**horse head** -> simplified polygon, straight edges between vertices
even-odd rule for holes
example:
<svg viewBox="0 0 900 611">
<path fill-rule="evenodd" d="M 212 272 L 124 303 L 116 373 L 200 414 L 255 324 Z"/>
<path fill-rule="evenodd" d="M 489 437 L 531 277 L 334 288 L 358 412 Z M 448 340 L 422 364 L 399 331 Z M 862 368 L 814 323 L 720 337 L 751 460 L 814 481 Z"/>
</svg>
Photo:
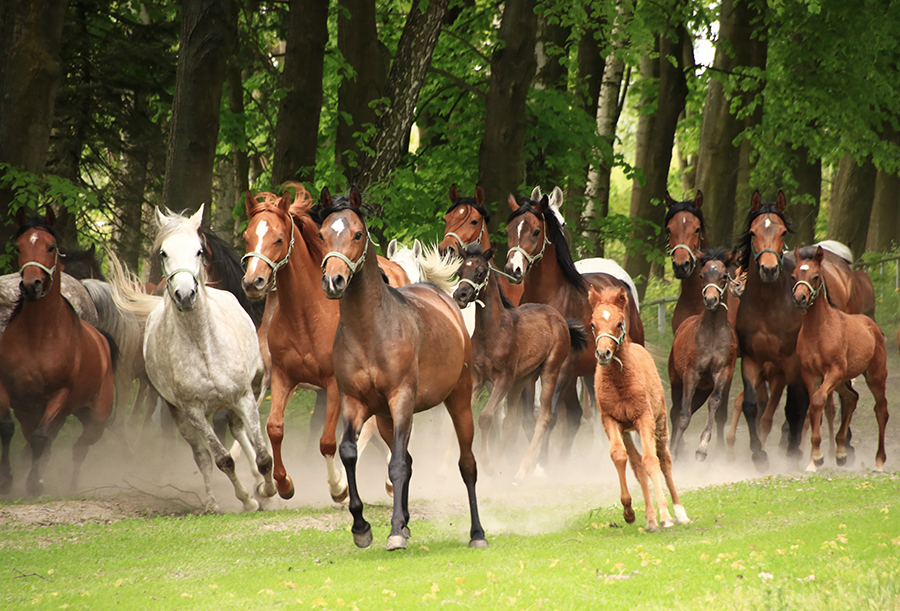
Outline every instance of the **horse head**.
<svg viewBox="0 0 900 611">
<path fill-rule="evenodd" d="M 702 192 L 698 190 L 693 200 L 676 201 L 672 199 L 668 192 L 664 195 L 667 209 L 665 220 L 665 231 L 668 241 L 669 253 L 672 259 L 672 267 L 676 278 L 685 279 L 693 273 L 697 263 L 697 253 L 706 246 L 706 234 L 703 216 L 701 209 L 703 202 Z"/>
<path fill-rule="evenodd" d="M 827 293 L 821 267 L 824 257 L 824 252 L 821 246 L 817 246 L 813 256 L 804 258 L 800 249 L 795 249 L 794 253 L 796 265 L 792 275 L 794 282 L 792 293 L 795 305 L 804 312 L 810 308 L 816 299 L 823 291 Z"/>
<path fill-rule="evenodd" d="M 457 257 L 461 257 L 468 246 L 479 244 L 486 249 L 490 244 L 487 226 L 490 216 L 484 205 L 484 192 L 480 185 L 476 187 L 474 197 L 460 197 L 455 184 L 450 187 L 448 194 L 452 205 L 444 217 L 445 223 L 444 239 L 437 245 L 442 256 L 451 253 Z"/>
<path fill-rule="evenodd" d="M 18 255 L 19 273 L 21 278 L 20 289 L 23 298 L 28 301 L 35 301 L 43 297 L 49 292 L 62 269 L 59 260 L 59 252 L 56 235 L 53 227 L 56 217 L 49 207 L 44 219 L 36 217 L 28 219 L 23 208 L 16 213 L 16 220 L 19 226 L 15 236 Z"/>
<path fill-rule="evenodd" d="M 159 253 L 164 278 L 166 282 L 166 291 L 179 311 L 189 311 L 194 308 L 199 293 L 206 280 L 206 275 L 204 255 L 205 251 L 200 232 L 204 207 L 202 204 L 199 210 L 190 217 L 186 217 L 156 208 L 155 215 L 158 232 L 153 248 Z"/>
<path fill-rule="evenodd" d="M 616 352 L 627 337 L 628 300 L 627 289 L 623 287 L 609 287 L 602 289 L 599 293 L 591 286 L 589 292 L 589 299 L 592 310 L 591 326 L 595 339 L 595 355 L 598 362 L 601 366 L 608 366 L 614 359 L 621 363 L 616 356 Z"/>
<path fill-rule="evenodd" d="M 259 194 L 263 201 L 256 199 L 248 190 L 246 197 L 246 208 L 249 220 L 247 228 L 242 235 L 247 249 L 241 261 L 246 263 L 246 269 L 241 282 L 243 290 L 250 299 L 256 300 L 263 299 L 269 291 L 275 287 L 277 271 L 288 262 L 294 243 L 293 224 L 290 214 L 291 198 L 286 190 L 280 199 L 270 193 Z"/>
<path fill-rule="evenodd" d="M 785 236 L 790 229 L 784 215 L 786 204 L 784 192 L 779 191 L 774 204 L 762 203 L 759 191 L 755 191 L 751 199 L 750 219 L 748 232 L 750 252 L 756 265 L 760 277 L 763 282 L 771 283 L 777 280 L 783 267 Z"/>
<path fill-rule="evenodd" d="M 725 295 L 730 278 L 727 270 L 735 255 L 723 249 L 703 249 L 699 258 L 700 278 L 703 286 L 702 291 L 703 302 L 707 310 L 712 311 L 721 305 L 727 309 Z"/>
<path fill-rule="evenodd" d="M 509 276 L 510 281 L 517 284 L 522 282 L 529 269 L 543 257 L 546 247 L 550 242 L 547 236 L 546 220 L 544 216 L 550 205 L 548 195 L 543 195 L 539 201 L 529 200 L 521 206 L 513 195 L 509 193 L 508 202 L 512 212 L 507 221 L 508 255 L 505 271 Z"/>
<path fill-rule="evenodd" d="M 453 298 L 462 310 L 470 303 L 478 300 L 481 293 L 487 285 L 490 273 L 490 262 L 493 256 L 493 251 L 489 249 L 483 252 L 479 246 L 475 245 L 466 249 L 463 255 L 463 260 L 458 271 L 460 282 L 457 288 L 453 294 Z"/>
<path fill-rule="evenodd" d="M 348 195 L 332 199 L 327 187 L 323 189 L 320 200 L 323 220 L 320 233 L 325 254 L 321 264 L 323 273 L 322 285 L 327 297 L 331 299 L 341 299 L 355 273 L 362 269 L 371 240 L 362 215 L 362 197 L 357 187 L 352 187 Z"/>
</svg>

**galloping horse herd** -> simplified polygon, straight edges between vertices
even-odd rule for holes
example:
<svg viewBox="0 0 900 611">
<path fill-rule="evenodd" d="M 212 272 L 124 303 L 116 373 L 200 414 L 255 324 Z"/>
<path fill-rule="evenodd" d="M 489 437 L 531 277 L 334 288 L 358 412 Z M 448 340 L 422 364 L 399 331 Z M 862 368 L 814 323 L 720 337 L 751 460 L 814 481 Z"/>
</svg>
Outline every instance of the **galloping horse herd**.
<svg viewBox="0 0 900 611">
<path fill-rule="evenodd" d="M 582 418 L 592 418 L 596 403 L 618 474 L 626 523 L 636 520 L 625 478 L 628 461 L 643 490 L 648 531 L 690 521 L 673 482 L 672 460 L 683 452 L 691 414 L 708 402 L 708 420 L 695 455 L 704 461 L 715 422 L 719 444 L 732 454 L 738 414 L 746 417 L 753 463 L 765 470 L 768 459 L 763 447 L 782 393 L 787 391 L 785 433 L 788 455 L 799 457 L 805 428 L 809 426 L 810 471 L 823 464 L 821 422 L 824 413 L 834 436 L 835 391 L 843 404 L 833 455 L 841 466 L 852 452 L 849 426 L 858 398 L 850 380 L 862 374 L 874 396 L 879 433 L 875 470 L 885 463 L 884 436 L 887 419 L 885 338 L 874 321 L 874 292 L 867 274 L 852 269 L 847 248 L 831 242 L 785 252 L 785 195 L 768 204 L 754 193 L 744 235 L 734 250 L 709 248 L 702 215 L 702 194 L 681 203 L 666 196 L 666 227 L 673 269 L 682 286 L 672 323 L 675 336 L 668 364 L 672 398 L 669 412 L 653 356 L 646 350 L 635 285 L 621 267 L 606 258 L 574 261 L 567 242 L 559 187 L 549 197 L 536 188 L 529 198 L 508 196 L 508 261 L 495 268 L 483 190 L 465 198 L 452 186 L 444 238 L 435 248 L 388 248 L 392 260 L 377 256 L 357 188 L 334 199 L 326 188 L 316 203 L 301 185 L 292 185 L 295 194 L 247 193 L 246 254 L 241 258 L 201 225 L 203 209 L 189 216 L 157 211 L 154 249 L 162 264 L 163 280 L 157 288 L 140 282 L 109 252 L 109 280 L 76 280 L 62 272 L 69 260 L 59 251 L 52 210 L 40 219 L 18 214 L 18 273 L 0 278 L 3 332 L 0 336 L 0 495 L 12 491 L 10 445 L 17 418 L 33 456 L 25 491 L 34 496 L 42 492 L 41 468 L 50 444 L 70 413 L 84 424 L 73 451 L 73 487 L 89 446 L 99 440 L 115 406 L 130 399 L 135 378 L 143 382 L 151 412 L 158 396 L 189 445 L 205 482 L 207 510 L 218 510 L 212 487 L 213 463 L 229 477 L 245 511 L 253 511 L 276 493 L 290 499 L 295 489 L 282 456 L 285 408 L 296 387 L 324 390 L 325 416 L 319 448 L 326 461 L 329 491 L 336 502 L 349 502 L 354 543 L 366 548 L 373 540 L 356 484 L 359 447 L 376 431 L 389 447 L 388 486 L 394 502 L 387 550 L 405 548 L 410 535 L 408 501 L 412 462 L 408 449 L 414 414 L 443 403 L 450 415 L 459 445 L 459 469 L 467 490 L 471 518 L 470 547 L 488 546 L 478 514 L 472 402 L 485 387 L 491 394 L 477 421 L 481 434 L 479 461 L 491 473 L 521 427 L 531 439 L 514 478 L 519 483 L 548 460 L 550 429 L 564 415 L 562 457 L 565 461 Z M 726 436 L 728 394 L 739 355 L 743 383 Z M 256 484 L 249 492 L 235 473 L 235 457 L 246 456 Z M 208 418 L 212 415 L 233 434 L 235 445 L 229 450 Z M 257 410 L 270 389 L 271 407 L 264 438 Z M 491 431 L 504 398 L 507 407 L 500 434 Z M 344 431 L 339 447 L 335 430 L 342 415 Z M 673 520 L 663 488 L 663 477 L 672 499 Z M 579 378 L 588 398 L 579 400 Z"/>
</svg>

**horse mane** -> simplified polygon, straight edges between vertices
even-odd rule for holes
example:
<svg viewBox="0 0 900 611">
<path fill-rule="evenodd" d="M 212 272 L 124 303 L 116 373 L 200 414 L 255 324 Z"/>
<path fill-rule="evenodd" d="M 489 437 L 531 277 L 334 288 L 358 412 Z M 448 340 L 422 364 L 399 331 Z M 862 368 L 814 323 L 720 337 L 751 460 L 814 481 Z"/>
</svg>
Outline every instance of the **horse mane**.
<svg viewBox="0 0 900 611">
<path fill-rule="evenodd" d="M 203 238 L 200 232 L 195 233 L 188 230 L 186 223 L 189 219 L 189 211 L 182 214 L 175 213 L 167 209 L 163 213 L 165 221 L 159 228 L 152 248 L 153 252 L 158 252 L 163 242 L 175 234 L 182 233 L 191 234 L 195 235 L 202 244 Z M 207 279 L 207 273 L 205 267 L 201 265 L 198 281 L 205 286 Z"/>
<path fill-rule="evenodd" d="M 268 211 L 272 212 L 281 218 L 286 224 L 290 220 L 298 230 L 313 260 L 320 261 L 324 256 L 321 242 L 318 237 L 319 227 L 321 223 L 316 210 L 316 203 L 308 191 L 300 182 L 287 182 L 284 187 L 294 187 L 294 198 L 289 207 L 289 211 L 286 216 L 279 205 L 282 196 L 269 192 L 262 192 L 257 194 L 256 199 Z"/>
<path fill-rule="evenodd" d="M 674 216 L 680 212 L 687 212 L 692 214 L 699 220 L 701 232 L 704 233 L 706 232 L 704 217 L 701 209 L 696 208 L 694 205 L 694 200 L 690 199 L 682 201 L 674 202 L 667 210 L 663 226 L 665 227 Z"/>
<path fill-rule="evenodd" d="M 256 326 L 261 325 L 265 304 L 265 300 L 253 301 L 248 298 L 242 287 L 243 271 L 238 253 L 224 240 L 207 227 L 201 227 L 201 232 L 209 257 L 207 264 L 209 280 L 212 286 L 229 292 L 235 296 L 242 307 L 250 316 Z"/>
<path fill-rule="evenodd" d="M 746 224 L 745 222 L 746 229 L 739 239 L 735 249 L 740 253 L 739 264 L 744 269 L 749 269 L 751 254 L 751 244 L 750 227 L 755 219 L 765 214 L 773 214 L 780 218 L 789 233 L 795 233 L 790 222 L 783 213 L 777 210 L 774 203 L 762 203 L 759 209 L 755 212 L 751 210 L 748 214 Z"/>
<path fill-rule="evenodd" d="M 489 266 L 491 265 L 491 261 L 486 260 L 482 247 L 478 244 L 474 244 L 467 247 L 467 248 L 463 253 L 463 263 L 467 258 L 478 257 L 486 261 Z M 516 306 L 507 298 L 500 282 L 497 282 L 497 285 L 501 299 L 501 302 L 504 308 L 510 310 L 515 309 Z"/>
<path fill-rule="evenodd" d="M 60 248 L 60 254 L 66 266 L 66 272 L 80 280 L 88 278 L 93 278 L 101 280 L 105 280 L 103 273 L 97 260 L 94 248 L 89 249 L 75 248 L 76 249 Z M 79 263 L 85 265 L 89 268 L 91 275 L 84 277 L 72 273 L 72 264 L 77 264 Z"/>
<path fill-rule="evenodd" d="M 332 205 L 326 208 L 320 208 L 319 213 L 320 221 L 322 221 L 333 213 L 345 210 L 349 210 L 353 212 L 365 223 L 365 214 L 363 210 L 357 208 L 350 203 L 349 195 L 340 195 L 333 198 L 333 202 Z"/>
<path fill-rule="evenodd" d="M 34 217 L 29 217 L 17 230 L 13 237 L 14 242 L 16 240 L 29 230 L 35 228 L 48 232 L 59 245 L 59 238 L 57 233 L 53 227 L 46 223 L 45 219 L 37 216 Z"/>
<path fill-rule="evenodd" d="M 489 222 L 490 218 L 490 213 L 484 206 L 477 203 L 473 197 L 460 197 L 451 205 L 446 214 L 448 214 L 458 207 L 465 205 L 470 206 L 480 213 L 485 220 L 485 222 Z"/>
<path fill-rule="evenodd" d="M 587 293 L 587 288 L 584 279 L 576 268 L 569 246 L 565 229 L 560 223 L 558 219 L 549 206 L 543 214 L 539 213 L 535 207 L 537 203 L 529 199 L 522 198 L 524 201 L 517 210 L 511 213 L 507 219 L 507 225 L 515 218 L 529 212 L 544 220 L 546 235 L 555 250 L 557 259 L 564 279 L 581 292 Z"/>
<path fill-rule="evenodd" d="M 716 247 L 714 248 L 707 248 L 701 249 L 701 255 L 698 259 L 699 267 L 701 267 L 711 260 L 717 260 L 723 263 L 727 269 L 730 251 L 723 247 Z"/>
<path fill-rule="evenodd" d="M 458 264 L 453 260 L 451 255 L 443 256 L 440 253 L 436 245 L 431 245 L 423 248 L 421 257 L 418 261 L 422 274 L 423 280 L 434 284 L 444 292 L 449 292 L 453 285 L 451 278 L 455 275 Z"/>
</svg>

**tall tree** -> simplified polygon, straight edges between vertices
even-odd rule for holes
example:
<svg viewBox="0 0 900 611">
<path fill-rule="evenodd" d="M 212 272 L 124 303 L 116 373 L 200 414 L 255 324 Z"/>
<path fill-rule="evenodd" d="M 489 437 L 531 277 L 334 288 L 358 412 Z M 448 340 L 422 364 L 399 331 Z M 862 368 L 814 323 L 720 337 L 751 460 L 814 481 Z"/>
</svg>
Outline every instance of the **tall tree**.
<svg viewBox="0 0 900 611">
<path fill-rule="evenodd" d="M 688 93 L 685 60 L 691 43 L 684 26 L 678 21 L 683 17 L 673 17 L 673 23 L 656 36 L 657 53 L 645 55 L 641 60 L 641 76 L 648 84 L 657 83 L 657 95 L 644 99 L 637 129 L 635 167 L 640 169 L 645 179 L 644 184 L 635 179 L 631 194 L 630 216 L 635 223 L 626 254 L 624 268 L 636 280 L 639 296 L 643 297 L 648 281 L 653 257 L 658 253 L 659 230 L 663 223 L 665 211 L 663 206 L 658 205 L 666 191 L 669 168 L 671 162 L 677 121 L 683 110 Z M 676 3 L 677 7 L 683 10 L 684 4 Z"/>
<path fill-rule="evenodd" d="M 537 26 L 534 0 L 506 0 L 497 43 L 491 59 L 491 78 L 486 104 L 486 115 L 484 133 L 479 153 L 478 184 L 483 186 L 488 207 L 497 211 L 500 202 L 505 202 L 508 193 L 517 193 L 525 178 L 525 164 L 522 153 L 526 135 L 527 96 L 536 71 L 535 45 Z M 496 231 L 505 215 L 495 214 L 491 219 L 491 230 Z"/>
<path fill-rule="evenodd" d="M 289 26 L 287 37 L 283 71 L 283 88 L 286 93 L 279 103 L 275 145 L 272 164 L 272 183 L 277 185 L 289 180 L 313 181 L 318 145 L 319 122 L 322 105 L 325 49 L 328 39 L 328 0 L 291 0 Z"/>
<path fill-rule="evenodd" d="M 182 0 L 181 31 L 173 106 L 162 201 L 170 209 L 196 210 L 206 202 L 205 214 L 211 213 L 213 168 L 218 136 L 223 87 L 226 74 L 226 63 L 234 36 L 234 5 L 232 0 Z"/>
<path fill-rule="evenodd" d="M 871 219 L 869 227 L 866 250 L 877 252 L 887 252 L 900 246 L 900 175 L 884 170 L 879 170 L 877 174 Z"/>
<path fill-rule="evenodd" d="M 877 170 L 871 159 L 866 159 L 859 165 L 851 156 L 846 155 L 840 161 L 833 181 L 829 206 L 828 238 L 844 243 L 851 249 L 857 258 L 865 251 L 870 219 L 874 200 Z"/>
<path fill-rule="evenodd" d="M 813 244 L 816 240 L 816 228 L 821 196 L 822 173 L 821 158 L 810 159 L 808 147 L 799 147 L 791 151 L 793 176 L 797 184 L 795 191 L 790 198 L 790 207 L 789 211 L 795 233 L 787 235 L 787 243 L 790 247 L 808 245 Z"/>
</svg>

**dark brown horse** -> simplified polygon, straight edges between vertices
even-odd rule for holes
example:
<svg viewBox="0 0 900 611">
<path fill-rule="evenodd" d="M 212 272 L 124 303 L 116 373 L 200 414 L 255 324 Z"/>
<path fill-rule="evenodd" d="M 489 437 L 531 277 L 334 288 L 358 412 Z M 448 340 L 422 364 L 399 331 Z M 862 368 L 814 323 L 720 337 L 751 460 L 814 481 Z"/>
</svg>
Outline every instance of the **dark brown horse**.
<svg viewBox="0 0 900 611">
<path fill-rule="evenodd" d="M 364 422 L 373 414 L 383 438 L 393 440 L 389 473 L 395 491 L 388 550 L 406 548 L 409 535 L 408 499 L 412 462 L 408 449 L 413 414 L 444 402 L 455 428 L 460 448 L 459 467 L 467 489 L 471 519 L 470 547 L 487 547 L 478 515 L 475 486 L 478 473 L 472 447 L 474 425 L 471 409 L 472 375 L 472 345 L 457 305 L 444 293 L 430 284 L 416 284 L 396 290 L 383 283 L 376 261 L 374 248 L 361 213 L 362 197 L 355 187 L 348 194 L 333 201 L 326 188 L 321 195 L 323 223 L 320 232 L 324 249 L 322 286 L 328 298 L 340 300 L 340 319 L 334 341 L 334 369 L 340 391 L 342 412 L 347 424 L 339 451 L 348 475 L 354 542 L 364 548 L 372 542 L 371 526 L 365 520 L 356 482 L 357 436 Z"/>
<path fill-rule="evenodd" d="M 501 292 L 496 271 L 492 264 L 493 252 L 489 249 L 484 253 L 479 245 L 470 245 L 463 253 L 463 260 L 459 268 L 460 284 L 453 296 L 461 308 L 473 302 L 477 304 L 474 332 L 472 336 L 473 354 L 473 383 L 477 386 L 487 381 L 493 385 L 490 398 L 479 416 L 479 425 L 482 435 L 482 461 L 490 466 L 489 439 L 495 411 L 503 399 L 507 398 L 508 409 L 500 451 L 501 455 L 515 429 L 515 422 L 520 418 L 520 400 L 524 386 L 533 387 L 539 376 L 542 384 L 541 409 L 531 442 L 516 476 L 517 483 L 523 481 L 530 471 L 534 456 L 550 423 L 553 400 L 557 383 L 570 377 L 573 360 L 567 358 L 573 349 L 579 352 L 586 347 L 586 331 L 579 321 L 567 320 L 554 308 L 541 304 L 527 304 L 514 309 Z M 521 405 L 523 411 L 533 410 L 533 405 Z M 564 371 L 563 364 L 568 363 L 569 371 Z"/>
<path fill-rule="evenodd" d="M 451 253 L 461 258 L 468 246 L 479 245 L 484 252 L 491 248 L 488 226 L 490 214 L 484 205 L 484 192 L 480 185 L 476 187 L 474 197 L 461 197 L 454 183 L 450 188 L 448 194 L 452 205 L 445 215 L 445 228 L 444 237 L 438 246 L 441 253 Z M 507 278 L 500 276 L 499 281 L 504 294 L 514 306 L 519 304 L 523 289 L 523 285 L 510 283 Z"/>
<path fill-rule="evenodd" d="M 580 320 L 587 330 L 590 324 L 591 308 L 588 298 L 588 287 L 592 286 L 598 291 L 605 287 L 627 287 L 624 282 L 606 273 L 594 273 L 580 274 L 575 267 L 563 227 L 549 205 L 549 198 L 545 195 L 538 201 L 524 199 L 521 204 L 510 194 L 507 200 L 512 212 L 507 221 L 509 253 L 505 271 L 515 281 L 522 282 L 527 277 L 521 303 L 544 303 L 556 308 L 565 318 Z M 565 405 L 568 425 L 567 440 L 563 446 L 563 459 L 567 456 L 583 415 L 587 418 L 593 416 L 588 405 L 583 412 L 577 396 L 574 376 L 567 386 L 558 390 Z M 635 343 L 643 345 L 644 335 L 642 322 L 631 292 L 627 290 L 629 304 L 627 310 L 629 335 Z M 588 350 L 569 357 L 576 360 L 575 376 L 593 376 L 595 363 Z M 593 340 L 593 334 L 589 333 L 589 342 Z"/>
<path fill-rule="evenodd" d="M 821 450 L 821 419 L 827 400 L 840 385 L 862 374 L 874 398 L 879 437 L 874 469 L 881 472 L 886 458 L 884 439 L 888 410 L 885 388 L 887 376 L 885 339 L 877 324 L 870 318 L 861 314 L 848 315 L 833 306 L 830 300 L 830 289 L 823 270 L 824 250 L 818 246 L 812 257 L 804 256 L 799 249 L 794 252 L 796 264 L 793 274 L 793 298 L 796 305 L 804 314 L 797 342 L 802 374 L 811 397 L 809 413 L 811 448 L 810 462 L 807 470 L 814 471 L 825 462 Z M 839 466 L 847 462 L 846 439 L 858 395 L 851 387 L 852 397 L 843 403 L 841 425 L 835 439 L 837 447 L 835 457 Z"/>
<path fill-rule="evenodd" d="M 29 495 L 39 495 L 42 490 L 40 471 L 43 464 L 42 457 L 67 416 L 74 414 L 82 423 L 83 431 L 73 448 L 73 471 L 71 486 L 76 488 L 80 468 L 89 447 L 101 437 L 114 402 L 114 366 L 116 355 L 115 344 L 89 324 L 81 320 L 61 293 L 62 264 L 53 227 L 55 218 L 51 210 L 44 219 L 27 219 L 21 209 L 16 217 L 19 227 L 16 238 L 21 279 L 21 299 L 0 339 L 0 421 L 11 409 L 19 421 L 32 453 L 32 466 L 25 486 Z M 12 482 L 9 460 L 9 439 L 4 426 L 2 457 L 0 464 L 0 493 L 9 492 Z"/>
<path fill-rule="evenodd" d="M 696 453 L 697 460 L 706 460 L 713 422 L 718 410 L 726 411 L 731 383 L 737 356 L 738 343 L 727 305 L 728 268 L 733 256 L 723 249 L 712 250 L 703 249 L 699 258 L 697 274 L 702 284 L 701 294 L 704 311 L 686 319 L 677 329 L 669 357 L 668 368 L 671 383 L 673 424 L 672 451 L 676 457 L 683 434 L 690 423 L 695 393 L 700 389 L 709 390 L 709 417 Z"/>
<path fill-rule="evenodd" d="M 697 258 L 701 250 L 709 247 L 702 210 L 703 200 L 702 192 L 698 190 L 693 200 L 676 201 L 666 192 L 664 201 L 667 208 L 665 220 L 665 231 L 668 241 L 669 252 L 675 277 L 681 281 L 681 291 L 673 313 L 672 324 L 673 334 L 677 331 L 681 323 L 689 317 L 699 314 L 705 309 L 701 293 L 702 285 L 697 264 Z"/>
</svg>

